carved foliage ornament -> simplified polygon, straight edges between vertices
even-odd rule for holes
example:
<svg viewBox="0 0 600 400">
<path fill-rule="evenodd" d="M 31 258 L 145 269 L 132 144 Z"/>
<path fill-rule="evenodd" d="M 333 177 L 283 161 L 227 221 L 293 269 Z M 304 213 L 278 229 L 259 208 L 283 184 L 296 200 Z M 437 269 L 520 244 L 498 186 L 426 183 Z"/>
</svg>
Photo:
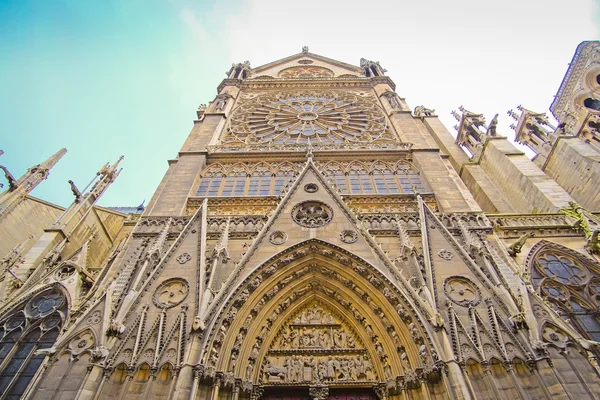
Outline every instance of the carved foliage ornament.
<svg viewBox="0 0 600 400">
<path fill-rule="evenodd" d="M 304 227 L 312 228 L 321 227 L 329 223 L 333 216 L 333 211 L 329 205 L 319 201 L 304 201 L 295 206 L 292 211 L 292 219 L 298 224 Z"/>
<path fill-rule="evenodd" d="M 268 144 L 275 145 L 296 144 L 327 145 L 354 142 L 368 143 L 378 139 L 389 139 L 384 111 L 373 102 L 351 93 L 341 92 L 309 92 L 305 93 L 282 93 L 275 95 L 263 95 L 247 101 L 235 109 L 231 117 L 229 128 L 229 135 L 224 138 L 223 143 L 243 145 Z"/>
<path fill-rule="evenodd" d="M 187 296 L 189 291 L 189 285 L 184 279 L 176 278 L 166 280 L 158 286 L 154 294 L 153 298 L 155 305 L 161 308 L 171 308 L 183 302 Z"/>
<path fill-rule="evenodd" d="M 461 306 L 475 306 L 481 302 L 481 293 L 477 285 L 467 278 L 459 276 L 453 276 L 446 279 L 444 283 L 444 291 L 448 299 Z"/>
</svg>

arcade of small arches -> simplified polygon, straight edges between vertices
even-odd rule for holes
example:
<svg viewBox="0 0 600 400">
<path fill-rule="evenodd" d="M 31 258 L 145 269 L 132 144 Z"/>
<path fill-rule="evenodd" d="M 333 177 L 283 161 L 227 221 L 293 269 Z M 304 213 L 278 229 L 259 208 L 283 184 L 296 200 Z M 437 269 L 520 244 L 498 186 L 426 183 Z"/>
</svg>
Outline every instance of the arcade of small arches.
<svg viewBox="0 0 600 400">
<path fill-rule="evenodd" d="M 426 187 L 416 167 L 405 161 L 390 162 L 380 161 L 365 162 L 361 161 L 344 162 L 332 161 L 330 162 L 316 162 L 316 166 L 335 187 L 343 194 L 392 194 L 426 192 Z M 201 174 L 200 184 L 196 194 L 203 197 L 222 196 L 254 196 L 279 195 L 286 186 L 293 182 L 302 168 L 304 164 L 285 162 L 275 164 L 261 163 L 210 164 Z"/>
</svg>

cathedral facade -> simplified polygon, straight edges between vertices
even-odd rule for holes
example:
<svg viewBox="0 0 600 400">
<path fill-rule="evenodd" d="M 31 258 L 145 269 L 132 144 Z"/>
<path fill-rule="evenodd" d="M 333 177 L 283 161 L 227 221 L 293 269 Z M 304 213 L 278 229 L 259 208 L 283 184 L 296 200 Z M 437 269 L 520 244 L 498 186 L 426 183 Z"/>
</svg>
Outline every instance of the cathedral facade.
<svg viewBox="0 0 600 400">
<path fill-rule="evenodd" d="M 118 162 L 104 166 L 82 191 L 70 181 L 75 200 L 66 210 L 29 195 L 66 151 L 62 150 L 17 180 L 3 167 L 9 183 L 0 200 L 1 267 L 0 286 L 0 399 L 59 399 L 364 400 L 453 399 L 600 399 L 600 185 L 600 42 L 581 43 L 550 109 L 560 123 L 555 127 L 545 114 L 519 107 L 510 111 L 517 140 L 534 151 L 533 160 L 512 145 L 494 120 L 460 107 L 454 113 L 458 135 L 453 136 L 426 105 L 410 108 L 378 62 L 361 59 L 358 67 L 314 54 L 305 47 L 301 53 L 255 68 L 247 62 L 232 65 L 213 102 L 200 106 L 192 130 L 146 208 L 98 207 L 97 200 L 119 175 Z"/>
</svg>

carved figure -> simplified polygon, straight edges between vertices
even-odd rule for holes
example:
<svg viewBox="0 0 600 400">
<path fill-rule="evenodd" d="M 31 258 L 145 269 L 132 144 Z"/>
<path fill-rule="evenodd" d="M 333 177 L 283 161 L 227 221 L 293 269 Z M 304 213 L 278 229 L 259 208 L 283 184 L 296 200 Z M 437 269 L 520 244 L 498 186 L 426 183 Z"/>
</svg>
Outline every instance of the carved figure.
<svg viewBox="0 0 600 400">
<path fill-rule="evenodd" d="M 429 109 L 425 107 L 422 105 L 415 107 L 414 112 L 415 117 L 423 118 L 427 116 L 431 116 L 435 115 L 435 109 Z"/>
</svg>

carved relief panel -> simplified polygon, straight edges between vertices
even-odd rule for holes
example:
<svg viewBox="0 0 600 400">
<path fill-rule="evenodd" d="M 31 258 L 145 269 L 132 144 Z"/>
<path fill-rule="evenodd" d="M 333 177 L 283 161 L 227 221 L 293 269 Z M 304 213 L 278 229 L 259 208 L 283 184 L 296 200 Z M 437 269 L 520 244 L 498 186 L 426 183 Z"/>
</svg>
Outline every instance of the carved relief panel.
<svg viewBox="0 0 600 400">
<path fill-rule="evenodd" d="M 268 384 L 313 382 L 334 383 L 365 381 L 372 381 L 376 379 L 374 368 L 366 349 L 352 329 L 343 322 L 336 315 L 319 304 L 313 304 L 291 318 L 275 337 L 263 362 L 263 381 Z"/>
</svg>

